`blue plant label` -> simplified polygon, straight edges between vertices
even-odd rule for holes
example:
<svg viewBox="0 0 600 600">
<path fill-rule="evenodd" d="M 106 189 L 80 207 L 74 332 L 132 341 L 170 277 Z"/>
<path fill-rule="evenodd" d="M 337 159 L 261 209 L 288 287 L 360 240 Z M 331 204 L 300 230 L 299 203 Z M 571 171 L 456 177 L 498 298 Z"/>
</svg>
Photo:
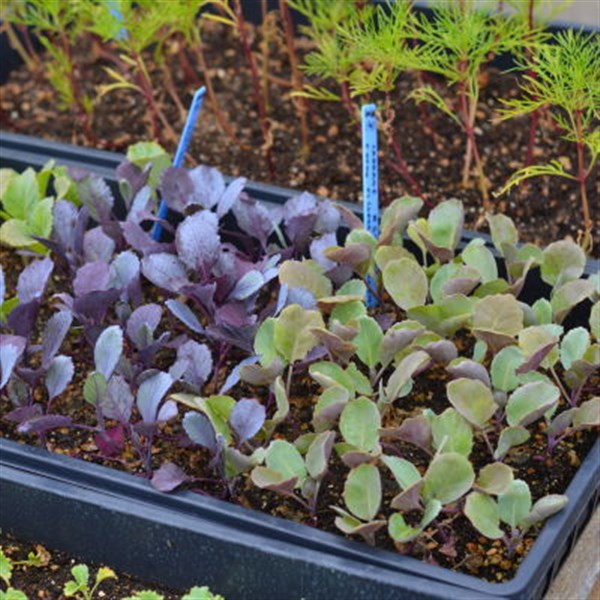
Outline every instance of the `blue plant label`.
<svg viewBox="0 0 600 600">
<path fill-rule="evenodd" d="M 379 202 L 378 179 L 378 146 L 376 104 L 362 105 L 362 164 L 363 198 L 363 221 L 366 228 L 375 238 L 379 238 Z M 369 290 L 366 300 L 369 307 L 377 306 L 377 302 L 373 294 Z M 374 286 L 372 278 L 367 276 L 369 285 Z"/>
<path fill-rule="evenodd" d="M 193 133 L 197 119 L 203 104 L 206 90 L 204 85 L 195 92 L 193 97 L 182 133 L 175 155 L 173 162 L 173 167 L 182 167 Z M 166 203 L 163 199 L 160 204 L 158 215 L 160 219 L 165 219 L 168 214 L 168 208 Z M 155 223 L 152 232 L 152 236 L 155 241 L 159 241 L 162 231 L 161 223 Z"/>
<path fill-rule="evenodd" d="M 363 220 L 366 228 L 376 239 L 379 235 L 379 208 L 378 185 L 378 146 L 377 129 L 376 104 L 369 104 L 362 107 L 362 147 L 363 185 Z"/>
</svg>

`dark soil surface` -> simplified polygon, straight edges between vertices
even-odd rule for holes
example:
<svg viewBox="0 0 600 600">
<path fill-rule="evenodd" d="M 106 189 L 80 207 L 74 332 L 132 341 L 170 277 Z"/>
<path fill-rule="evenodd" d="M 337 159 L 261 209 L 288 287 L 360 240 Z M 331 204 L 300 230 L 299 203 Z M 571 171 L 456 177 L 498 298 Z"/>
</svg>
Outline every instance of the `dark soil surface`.
<svg viewBox="0 0 600 600">
<path fill-rule="evenodd" d="M 235 131 L 237 143 L 221 132 L 209 101 L 200 116 L 189 154 L 189 164 L 204 163 L 219 167 L 224 173 L 309 191 L 323 196 L 357 202 L 361 201 L 361 163 L 359 127 L 339 103 L 311 101 L 309 115 L 311 152 L 305 160 L 301 159 L 299 121 L 290 96 L 290 88 L 279 83 L 290 78 L 288 61 L 281 35 L 273 36 L 269 54 L 268 115 L 272 137 L 273 174 L 267 167 L 249 73 L 237 38 L 223 26 L 210 22 L 204 32 L 206 62 L 222 110 Z M 80 123 L 71 110 L 58 111 L 56 93 L 40 73 L 34 76 L 24 69 L 13 71 L 8 82 L 0 88 L 3 127 L 15 131 L 73 143 L 123 150 L 130 144 L 150 137 L 148 108 L 139 92 L 119 89 L 96 100 L 93 129 L 96 140 L 85 139 Z M 431 204 L 456 196 L 465 203 L 467 227 L 478 228 L 482 225 L 482 202 L 478 189 L 461 187 L 461 174 L 465 144 L 464 135 L 450 119 L 432 107 L 421 109 L 405 97 L 416 84 L 409 74 L 401 80 L 395 102 L 398 138 L 411 172 Z M 511 216 L 517 223 L 523 240 L 545 243 L 568 236 L 577 239 L 582 220 L 577 183 L 564 179 L 541 177 L 501 198 L 490 197 L 495 209 Z M 516 77 L 491 69 L 482 76 L 483 89 L 479 106 L 477 136 L 491 190 L 496 192 L 519 167 L 523 166 L 529 132 L 529 118 L 497 122 L 498 100 L 518 94 Z M 535 161 L 543 162 L 558 158 L 572 173 L 576 170 L 576 151 L 573 145 L 560 139 L 560 134 L 547 116 L 542 116 L 536 140 Z M 96 45 L 79 49 L 79 86 L 94 97 L 96 86 L 109 82 L 103 66 L 110 66 Z M 180 62 L 181 46 L 173 41 L 168 50 L 170 72 L 183 107 L 188 105 L 193 92 L 204 80 L 194 54 L 188 56 L 198 80 L 186 79 Z M 156 98 L 176 133 L 181 130 L 184 118 L 165 88 L 164 71 L 148 57 Z M 383 204 L 409 191 L 403 179 L 385 164 L 387 150 L 380 150 L 380 190 Z M 600 184 L 596 171 L 590 175 L 588 192 L 592 217 L 598 219 Z M 162 144 L 173 153 L 178 140 L 161 127 Z M 456 100 L 452 91 L 440 85 L 438 90 L 453 104 Z M 302 38 L 297 42 L 301 55 L 309 46 Z M 255 36 L 255 48 L 260 56 L 260 36 Z M 596 249 L 600 238 L 595 233 Z"/>
<path fill-rule="evenodd" d="M 71 570 L 74 566 L 83 562 L 62 552 L 47 548 L 39 544 L 21 541 L 3 531 L 0 535 L 0 546 L 7 557 L 13 562 L 26 560 L 31 552 L 41 558 L 41 566 L 15 565 L 11 580 L 11 587 L 21 591 L 31 600 L 66 600 L 63 589 L 66 582 L 73 579 Z M 168 589 L 147 584 L 124 574 L 116 573 L 117 577 L 104 580 L 98 587 L 94 598 L 110 600 L 119 600 L 145 590 L 151 590 L 164 596 L 165 600 L 177 600 L 181 599 L 181 594 Z M 98 568 L 105 565 L 96 565 L 92 563 L 86 563 L 89 568 L 91 585 L 94 581 Z"/>
</svg>

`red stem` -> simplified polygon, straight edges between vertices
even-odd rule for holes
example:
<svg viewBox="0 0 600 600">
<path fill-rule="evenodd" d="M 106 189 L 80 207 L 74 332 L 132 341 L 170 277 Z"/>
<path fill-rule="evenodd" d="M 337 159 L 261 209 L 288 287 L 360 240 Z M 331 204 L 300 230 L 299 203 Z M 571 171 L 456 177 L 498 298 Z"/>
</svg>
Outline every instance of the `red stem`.
<svg viewBox="0 0 600 600">
<path fill-rule="evenodd" d="M 246 31 L 245 23 L 240 0 L 234 0 L 236 20 L 236 24 L 243 52 L 251 72 L 252 84 L 259 117 L 259 122 L 265 146 L 265 155 L 270 177 L 275 179 L 275 172 L 270 147 L 271 143 L 267 118 L 261 90 L 261 84 L 259 72 L 249 42 Z"/>
</svg>

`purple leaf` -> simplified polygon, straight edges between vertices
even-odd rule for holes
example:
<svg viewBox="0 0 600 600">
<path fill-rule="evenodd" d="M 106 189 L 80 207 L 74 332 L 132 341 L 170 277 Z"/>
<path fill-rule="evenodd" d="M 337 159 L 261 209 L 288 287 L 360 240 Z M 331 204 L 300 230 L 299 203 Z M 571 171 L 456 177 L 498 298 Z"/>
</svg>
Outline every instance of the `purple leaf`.
<svg viewBox="0 0 600 600">
<path fill-rule="evenodd" d="M 33 417 L 33 418 L 23 422 L 17 427 L 18 432 L 24 434 L 30 433 L 37 434 L 42 434 L 52 429 L 67 427 L 71 425 L 72 421 L 70 417 L 59 415 L 43 415 L 45 416 Z"/>
<path fill-rule="evenodd" d="M 103 223 L 110 219 L 112 208 L 114 203 L 114 199 L 109 187 L 103 179 L 96 175 L 89 175 L 77 182 L 77 188 L 78 196 L 82 203 L 88 210 L 91 217 L 98 223 Z"/>
<path fill-rule="evenodd" d="M 165 252 L 165 244 L 154 241 L 150 234 L 145 231 L 138 223 L 128 220 L 128 221 L 120 223 L 122 233 L 128 245 L 135 250 L 145 256 L 149 256 L 156 253 Z"/>
<path fill-rule="evenodd" d="M 17 362 L 23 353 L 27 343 L 25 337 L 10 335 L 0 335 L 0 390 L 4 387 L 8 381 Z"/>
<path fill-rule="evenodd" d="M 165 253 L 158 253 L 145 257 L 142 261 L 142 272 L 147 279 L 157 286 L 172 292 L 177 292 L 182 285 L 188 283 L 187 276 L 184 264 L 174 255 Z"/>
<path fill-rule="evenodd" d="M 135 195 L 127 216 L 127 221 L 138 224 L 147 218 L 149 206 L 152 198 L 152 190 L 149 186 L 145 186 Z"/>
<path fill-rule="evenodd" d="M 86 232 L 84 236 L 83 243 L 85 262 L 91 262 L 98 261 L 109 262 L 111 259 L 115 250 L 115 242 L 103 232 L 102 227 L 96 227 Z"/>
<path fill-rule="evenodd" d="M 555 340 L 538 348 L 522 365 L 517 368 L 516 373 L 518 375 L 537 370 L 545 358 L 553 348 L 558 344 Z"/>
<path fill-rule="evenodd" d="M 324 234 L 337 232 L 340 225 L 341 216 L 339 210 L 334 206 L 332 202 L 328 200 L 319 201 L 317 206 L 318 214 L 314 229 L 316 233 Z"/>
<path fill-rule="evenodd" d="M 183 419 L 183 427 L 186 433 L 191 440 L 198 445 L 207 449 L 213 454 L 217 449 L 217 441 L 215 431 L 209 420 L 204 414 L 197 412 L 187 412 Z"/>
<path fill-rule="evenodd" d="M 121 453 L 124 448 L 125 440 L 124 430 L 122 425 L 118 425 L 118 426 L 101 431 L 94 436 L 94 441 L 100 452 L 103 456 L 112 457 Z"/>
<path fill-rule="evenodd" d="M 48 279 L 53 270 L 54 264 L 50 258 L 43 258 L 45 259 L 35 260 L 25 267 L 19 276 L 17 284 L 17 295 L 21 304 L 26 304 L 34 300 L 41 298 L 46 287 Z"/>
<path fill-rule="evenodd" d="M 109 287 L 126 289 L 139 278 L 140 268 L 140 262 L 138 258 L 133 252 L 128 250 L 117 255 L 110 265 L 109 278 Z"/>
<path fill-rule="evenodd" d="M 194 190 L 194 186 L 188 170 L 180 167 L 168 167 L 162 174 L 159 188 L 162 196 L 168 207 L 168 208 L 177 212 L 183 213 L 191 201 Z"/>
<path fill-rule="evenodd" d="M 53 212 L 53 226 L 52 239 L 59 243 L 65 250 L 72 250 L 74 241 L 74 233 L 78 218 L 78 210 L 72 202 L 65 200 L 59 200 L 55 202 Z"/>
<path fill-rule="evenodd" d="M 491 384 L 490 377 L 486 368 L 479 363 L 470 359 L 461 359 L 459 363 L 457 364 L 447 366 L 447 371 L 455 378 L 466 378 L 479 380 L 483 382 L 486 386 L 491 388 Z"/>
<path fill-rule="evenodd" d="M 107 328 L 101 333 L 96 342 L 94 350 L 94 358 L 96 370 L 104 376 L 108 382 L 121 356 L 123 349 L 123 333 L 118 324 Z"/>
<path fill-rule="evenodd" d="M 241 399 L 234 405 L 229 419 L 229 423 L 236 433 L 240 443 L 242 443 L 253 437 L 261 428 L 264 423 L 266 414 L 265 407 L 257 401 L 252 399 Z"/>
<path fill-rule="evenodd" d="M 324 268 L 326 272 L 335 267 L 336 263 L 325 256 L 324 252 L 329 248 L 331 248 L 337 245 L 337 238 L 335 233 L 328 233 L 318 238 L 313 240 L 310 245 L 310 257 Z"/>
<path fill-rule="evenodd" d="M 225 191 L 225 181 L 222 175 L 216 168 L 201 165 L 188 172 L 193 188 L 191 202 L 202 206 L 207 209 L 209 209 L 215 206 Z"/>
<path fill-rule="evenodd" d="M 248 314 L 245 305 L 241 302 L 231 302 L 218 308 L 215 312 L 214 320 L 216 325 L 227 325 L 231 327 L 243 327 L 248 325 L 252 325 L 255 320 L 254 316 Z"/>
<path fill-rule="evenodd" d="M 13 330 L 15 334 L 28 338 L 35 326 L 40 306 L 40 300 L 33 300 L 25 304 L 19 304 L 8 314 L 7 321 L 9 327 Z"/>
<path fill-rule="evenodd" d="M 317 306 L 317 301 L 314 295 L 307 289 L 300 287 L 296 287 L 289 290 L 286 301 L 286 305 L 298 304 L 300 306 L 308 310 L 314 310 Z"/>
<path fill-rule="evenodd" d="M 186 370 L 183 374 L 182 380 L 197 392 L 200 393 L 202 386 L 212 372 L 213 364 L 212 356 L 208 347 L 192 340 L 190 340 L 178 347 L 177 356 L 177 361 L 188 361 L 188 366 Z"/>
<path fill-rule="evenodd" d="M 78 269 L 73 282 L 73 290 L 76 297 L 81 297 L 96 291 L 104 291 L 108 288 L 109 282 L 109 266 L 106 262 L 100 261 L 96 261 L 86 264 Z"/>
<path fill-rule="evenodd" d="M 48 320 L 42 336 L 42 366 L 46 368 L 59 349 L 72 323 L 72 316 L 70 312 L 64 310 L 56 313 Z"/>
<path fill-rule="evenodd" d="M 161 492 L 169 492 L 173 490 L 190 479 L 181 468 L 174 464 L 169 462 L 160 465 L 162 466 L 156 471 L 155 471 L 151 479 L 151 485 L 157 490 Z"/>
<path fill-rule="evenodd" d="M 196 333 L 200 334 L 204 333 L 204 329 L 191 309 L 185 304 L 178 300 L 170 299 L 166 301 L 167 307 L 174 316 L 190 329 Z"/>
<path fill-rule="evenodd" d="M 5 293 L 5 279 L 3 269 L 1 265 L 0 266 L 0 305 L 2 305 L 4 301 Z"/>
<path fill-rule="evenodd" d="M 38 404 L 32 404 L 34 405 L 20 406 L 5 414 L 3 418 L 7 421 L 11 422 L 20 423 L 31 419 L 38 416 L 42 415 L 42 407 Z"/>
<path fill-rule="evenodd" d="M 221 218 L 226 215 L 233 206 L 239 199 L 242 192 L 247 183 L 247 179 L 243 177 L 240 177 L 231 182 L 221 196 L 217 206 L 217 216 Z"/>
<path fill-rule="evenodd" d="M 166 422 L 174 418 L 178 415 L 178 408 L 176 403 L 170 399 L 163 403 L 163 404 L 158 412 L 157 419 L 156 419 L 158 423 Z"/>
<path fill-rule="evenodd" d="M 112 289 L 111 290 L 92 292 L 80 298 L 76 298 L 73 303 L 73 309 L 76 315 L 83 315 L 91 320 L 95 323 L 100 323 L 104 318 L 107 311 L 120 296 L 120 291 Z"/>
<path fill-rule="evenodd" d="M 100 408 L 105 417 L 116 420 L 124 424 L 129 422 L 131 415 L 134 399 L 129 386 L 125 379 L 118 375 L 114 375 L 108 382 L 107 390 L 106 394 L 102 395 L 100 402 Z"/>
<path fill-rule="evenodd" d="M 45 379 L 45 385 L 48 392 L 48 400 L 52 400 L 63 392 L 71 381 L 74 374 L 74 366 L 71 357 L 60 355 L 51 360 Z"/>
<path fill-rule="evenodd" d="M 229 297 L 234 300 L 244 300 L 248 298 L 259 291 L 265 282 L 263 274 L 259 271 L 254 269 L 249 271 L 240 279 L 238 281 L 231 293 Z"/>
<path fill-rule="evenodd" d="M 143 170 L 134 164 L 128 161 L 124 161 L 117 166 L 116 175 L 119 182 L 119 186 L 121 194 L 126 203 L 129 203 L 147 183 L 151 167 L 149 163 Z"/>
<path fill-rule="evenodd" d="M 136 401 L 138 409 L 145 423 L 155 423 L 157 419 L 158 407 L 161 401 L 172 385 L 173 380 L 169 374 L 164 372 L 159 371 L 143 381 L 138 390 Z"/>
<path fill-rule="evenodd" d="M 148 304 L 138 308 L 132 313 L 127 322 L 126 331 L 128 337 L 135 345 L 140 350 L 153 343 L 153 335 L 160 322 L 162 314 L 162 308 L 156 304 Z"/>
<path fill-rule="evenodd" d="M 263 248 L 265 247 L 267 238 L 273 230 L 274 223 L 268 210 L 261 204 L 242 193 L 239 201 L 233 205 L 232 211 L 241 230 L 257 239 Z"/>
<path fill-rule="evenodd" d="M 221 249 L 221 242 L 218 232 L 218 217 L 210 211 L 200 211 L 185 219 L 179 226 L 176 233 L 176 245 L 179 257 L 192 270 L 200 270 L 201 275 L 206 277 L 217 260 Z"/>
<path fill-rule="evenodd" d="M 226 379 L 223 385 L 219 391 L 220 396 L 221 395 L 225 394 L 230 390 L 240 381 L 240 372 L 243 367 L 256 364 L 259 360 L 259 356 L 252 356 L 243 360 L 237 365 L 233 369 Z"/>
</svg>

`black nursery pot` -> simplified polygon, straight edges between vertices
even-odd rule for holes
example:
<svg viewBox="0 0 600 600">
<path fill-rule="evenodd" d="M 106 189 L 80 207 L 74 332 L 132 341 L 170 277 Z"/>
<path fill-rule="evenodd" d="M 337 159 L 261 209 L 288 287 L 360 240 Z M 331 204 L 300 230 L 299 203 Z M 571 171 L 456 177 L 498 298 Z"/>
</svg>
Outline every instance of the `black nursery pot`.
<svg viewBox="0 0 600 600">
<path fill-rule="evenodd" d="M 0 528 L 18 536 L 69 552 L 87 561 L 101 562 L 155 583 L 182 589 L 204 583 L 230 600 L 346 600 L 349 596 L 361 600 L 445 600 L 452 597 L 464 600 L 541 600 L 599 500 L 600 462 L 600 440 L 594 445 L 566 491 L 570 501 L 565 509 L 546 522 L 536 542 L 511 581 L 499 585 L 376 548 L 323 531 L 187 491 L 169 495 L 156 492 L 145 479 L 0 438 Z M 114 170 L 124 156 L 5 133 L 0 136 L 0 166 L 23 170 L 29 166 L 39 168 L 52 158 L 59 164 L 83 168 L 107 178 L 115 187 Z M 269 204 L 281 203 L 298 192 L 263 184 L 248 183 L 248 194 Z M 530 302 L 549 293 L 536 271 L 528 276 L 523 295 Z M 590 303 L 571 314 L 567 328 L 586 323 Z M 465 231 L 461 246 L 474 237 L 482 237 L 494 252 L 490 237 Z M 587 261 L 586 274 L 598 271 L 598 261 Z M 357 205 L 345 204 L 356 212 Z"/>
</svg>

